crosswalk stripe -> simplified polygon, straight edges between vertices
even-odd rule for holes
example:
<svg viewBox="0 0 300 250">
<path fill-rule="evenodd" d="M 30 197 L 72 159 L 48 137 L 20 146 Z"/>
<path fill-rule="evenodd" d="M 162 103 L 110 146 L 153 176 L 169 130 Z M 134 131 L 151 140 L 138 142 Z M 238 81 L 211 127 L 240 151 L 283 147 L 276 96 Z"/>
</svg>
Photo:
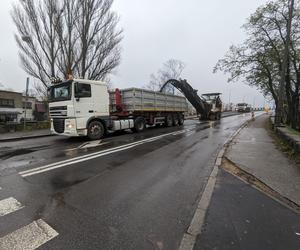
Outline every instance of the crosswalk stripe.
<svg viewBox="0 0 300 250">
<path fill-rule="evenodd" d="M 33 222 L 1 238 L 0 239 L 0 250 L 10 250 L 12 249 L 17 250 L 33 250 L 37 248 L 59 235 L 54 229 L 41 219 Z"/>
<path fill-rule="evenodd" d="M 7 198 L 0 201 L 0 216 L 3 216 L 9 214 L 18 210 L 22 208 L 24 208 L 23 207 L 20 202 L 15 199 L 16 198 L 11 197 L 9 198 Z"/>
</svg>

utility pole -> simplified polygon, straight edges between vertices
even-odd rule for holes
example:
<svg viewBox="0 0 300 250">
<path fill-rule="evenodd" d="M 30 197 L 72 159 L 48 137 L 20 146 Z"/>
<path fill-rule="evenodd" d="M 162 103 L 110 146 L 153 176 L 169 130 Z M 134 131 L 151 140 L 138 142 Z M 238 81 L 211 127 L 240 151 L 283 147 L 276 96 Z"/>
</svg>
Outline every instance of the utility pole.
<svg viewBox="0 0 300 250">
<path fill-rule="evenodd" d="M 28 93 L 29 82 L 29 78 L 28 76 L 26 80 L 26 84 L 25 99 L 25 109 L 24 113 L 25 111 L 24 116 L 24 132 L 26 129 L 26 115 L 27 109 Z"/>
<path fill-rule="evenodd" d="M 280 126 L 283 120 L 284 108 L 285 89 L 286 77 L 287 66 L 289 55 L 289 49 L 291 37 L 291 31 L 292 21 L 294 9 L 294 0 L 290 0 L 289 3 L 289 11 L 287 23 L 287 31 L 286 35 L 285 44 L 284 55 L 282 63 L 282 68 L 280 82 L 279 89 L 277 113 L 275 118 L 275 122 L 276 126 Z"/>
</svg>

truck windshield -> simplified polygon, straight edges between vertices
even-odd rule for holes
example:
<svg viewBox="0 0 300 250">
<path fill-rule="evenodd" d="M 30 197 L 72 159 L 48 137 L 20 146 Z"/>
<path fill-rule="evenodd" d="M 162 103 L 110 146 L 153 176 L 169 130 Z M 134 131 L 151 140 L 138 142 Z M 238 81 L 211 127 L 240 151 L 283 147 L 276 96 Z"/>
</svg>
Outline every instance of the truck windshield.
<svg viewBox="0 0 300 250">
<path fill-rule="evenodd" d="M 48 92 L 49 96 L 49 101 L 52 102 L 70 100 L 71 98 L 71 82 L 63 82 L 65 83 L 58 84 L 50 87 Z"/>
</svg>

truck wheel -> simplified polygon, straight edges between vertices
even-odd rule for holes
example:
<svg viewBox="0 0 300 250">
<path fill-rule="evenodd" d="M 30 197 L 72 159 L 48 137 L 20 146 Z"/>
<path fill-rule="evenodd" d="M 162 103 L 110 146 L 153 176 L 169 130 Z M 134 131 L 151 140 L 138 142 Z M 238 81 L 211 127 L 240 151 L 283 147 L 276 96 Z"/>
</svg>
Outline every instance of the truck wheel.
<svg viewBox="0 0 300 250">
<path fill-rule="evenodd" d="M 178 117 L 178 123 L 179 125 L 183 125 L 184 123 L 184 116 L 181 114 L 179 114 Z"/>
<path fill-rule="evenodd" d="M 166 116 L 165 121 L 165 126 L 167 127 L 171 127 L 173 125 L 173 121 L 172 114 L 171 116 L 170 114 Z"/>
<path fill-rule="evenodd" d="M 93 121 L 89 123 L 88 128 L 87 135 L 90 140 L 97 140 L 103 137 L 105 131 L 104 128 L 103 124 L 99 121 Z"/>
<path fill-rule="evenodd" d="M 174 114 L 173 117 L 173 126 L 178 126 L 179 123 L 179 119 L 177 114 Z"/>
<path fill-rule="evenodd" d="M 133 131 L 136 132 L 142 132 L 145 128 L 146 127 L 145 120 L 143 117 L 139 117 L 137 118 L 136 118 L 134 122 L 134 126 Z"/>
</svg>

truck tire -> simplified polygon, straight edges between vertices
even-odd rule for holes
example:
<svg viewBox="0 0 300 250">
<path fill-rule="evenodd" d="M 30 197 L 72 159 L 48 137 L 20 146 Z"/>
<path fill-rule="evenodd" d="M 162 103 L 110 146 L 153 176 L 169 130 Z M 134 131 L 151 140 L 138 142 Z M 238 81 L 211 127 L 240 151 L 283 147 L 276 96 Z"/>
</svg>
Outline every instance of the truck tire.
<svg viewBox="0 0 300 250">
<path fill-rule="evenodd" d="M 133 131 L 136 132 L 141 132 L 146 128 L 145 119 L 142 117 L 137 117 L 134 122 L 134 126 Z"/>
<path fill-rule="evenodd" d="M 168 114 L 165 119 L 165 126 L 167 127 L 171 127 L 173 124 L 173 119 L 171 114 Z"/>
<path fill-rule="evenodd" d="M 178 123 L 179 125 L 183 125 L 184 123 L 184 116 L 181 114 L 179 114 L 178 117 Z"/>
<path fill-rule="evenodd" d="M 173 117 L 173 126 L 178 126 L 179 123 L 179 119 L 178 114 L 174 114 Z"/>
<path fill-rule="evenodd" d="M 103 124 L 99 121 L 93 121 L 89 123 L 87 130 L 87 135 L 90 140 L 97 140 L 103 137 L 105 131 L 104 128 Z"/>
</svg>

